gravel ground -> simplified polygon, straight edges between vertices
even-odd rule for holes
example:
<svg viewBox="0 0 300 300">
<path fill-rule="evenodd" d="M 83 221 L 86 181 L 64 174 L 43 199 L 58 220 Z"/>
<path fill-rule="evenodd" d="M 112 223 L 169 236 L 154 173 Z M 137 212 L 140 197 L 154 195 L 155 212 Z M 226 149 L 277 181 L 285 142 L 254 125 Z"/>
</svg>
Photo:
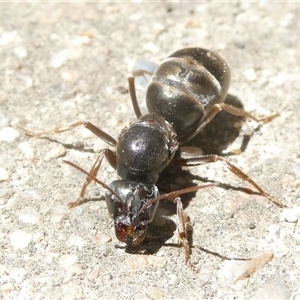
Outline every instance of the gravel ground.
<svg viewBox="0 0 300 300">
<path fill-rule="evenodd" d="M 247 299 L 300 299 L 300 201 L 299 94 L 300 54 L 299 50 L 300 6 L 296 3 L 261 3 L 129 3 L 75 4 L 60 3 L 0 4 L 0 216 L 1 220 L 0 287 L 1 299 Z M 77 198 L 85 176 L 64 163 L 61 159 L 67 159 L 89 170 L 105 143 L 81 127 L 59 135 L 50 135 L 48 139 L 28 138 L 16 126 L 39 131 L 77 120 L 89 120 L 114 137 L 135 118 L 127 89 L 127 75 L 137 60 L 145 65 L 150 62 L 157 64 L 174 51 L 189 46 L 204 47 L 220 53 L 231 67 L 232 79 L 229 94 L 240 104 L 258 116 L 277 111 L 280 115 L 263 126 L 230 118 L 223 113 L 205 130 L 189 144 L 202 150 L 228 156 L 229 160 L 253 178 L 267 191 L 280 199 L 288 207 L 280 208 L 257 194 L 246 193 L 240 187 L 250 187 L 218 163 L 181 170 L 170 170 L 163 182 L 176 188 L 213 181 L 223 183 L 224 187 L 208 188 L 183 198 L 185 210 L 193 224 L 193 248 L 192 259 L 199 272 L 193 272 L 185 265 L 183 249 L 176 246 L 178 239 L 173 221 L 163 219 L 159 216 L 175 214 L 172 203 L 162 203 L 149 232 L 149 236 L 137 253 L 127 253 L 124 249 L 114 247 L 117 243 L 103 197 L 104 191 L 92 184 L 87 197 L 93 200 L 71 210 L 66 205 Z M 108 184 L 117 178 L 116 172 L 105 162 L 98 177 Z M 144 101 L 145 88 L 140 83 L 138 93 L 140 103 Z M 246 136 L 250 128 L 253 132 L 252 136 Z M 242 258 L 255 258 L 250 261 L 239 260 Z"/>
</svg>

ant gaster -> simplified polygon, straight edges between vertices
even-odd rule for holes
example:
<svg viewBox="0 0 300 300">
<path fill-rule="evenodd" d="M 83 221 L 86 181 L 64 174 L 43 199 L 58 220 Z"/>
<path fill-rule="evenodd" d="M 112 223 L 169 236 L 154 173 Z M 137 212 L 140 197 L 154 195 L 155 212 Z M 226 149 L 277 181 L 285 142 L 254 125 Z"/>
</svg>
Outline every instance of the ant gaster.
<svg viewBox="0 0 300 300">
<path fill-rule="evenodd" d="M 267 122 L 277 115 L 276 113 L 266 117 L 258 118 L 243 110 L 223 103 L 228 91 L 230 80 L 230 70 L 223 58 L 217 54 L 203 48 L 187 48 L 175 52 L 163 61 L 153 75 L 146 92 L 146 101 L 149 114 L 142 115 L 136 98 L 134 78 L 149 72 L 141 70 L 133 72 L 128 78 L 129 87 L 133 108 L 138 119 L 127 128 L 123 129 L 117 140 L 88 121 L 79 121 L 47 131 L 37 133 L 22 129 L 28 136 L 43 137 L 47 134 L 58 133 L 66 131 L 82 125 L 88 129 L 116 150 L 103 149 L 91 170 L 87 172 L 72 163 L 67 162 L 87 175 L 78 200 L 69 204 L 72 208 L 83 203 L 87 186 L 92 181 L 99 183 L 107 190 L 105 197 L 109 214 L 113 218 L 116 237 L 130 247 L 140 244 L 145 238 L 148 225 L 152 220 L 160 200 L 168 199 L 177 203 L 177 209 L 179 236 L 185 249 L 185 255 L 187 263 L 192 266 L 190 259 L 190 251 L 187 239 L 185 220 L 179 195 L 218 184 L 210 184 L 192 187 L 160 195 L 156 183 L 161 172 L 168 166 L 195 166 L 216 161 L 220 161 L 232 172 L 240 178 L 254 186 L 261 196 L 268 198 L 279 206 L 283 206 L 281 202 L 266 192 L 250 178 L 226 159 L 217 155 L 206 155 L 186 159 L 174 156 L 176 151 L 180 150 L 180 146 L 199 133 L 213 118 L 219 111 L 224 110 L 232 115 L 248 117 L 258 122 Z M 121 180 L 113 181 L 109 186 L 96 178 L 104 156 L 111 166 L 115 168 Z"/>
</svg>

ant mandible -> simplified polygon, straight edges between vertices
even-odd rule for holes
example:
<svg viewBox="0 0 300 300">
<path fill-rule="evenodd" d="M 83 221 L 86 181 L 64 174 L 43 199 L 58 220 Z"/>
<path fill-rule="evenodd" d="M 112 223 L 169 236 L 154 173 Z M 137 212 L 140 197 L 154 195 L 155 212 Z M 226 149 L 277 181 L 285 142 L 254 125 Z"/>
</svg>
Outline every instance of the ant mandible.
<svg viewBox="0 0 300 300">
<path fill-rule="evenodd" d="M 138 103 L 135 90 L 135 77 L 149 72 L 141 70 L 133 72 L 128 78 L 129 88 L 132 103 L 137 120 L 128 127 L 123 129 L 117 140 L 88 121 L 79 121 L 38 133 L 22 129 L 25 134 L 34 137 L 44 137 L 48 134 L 61 133 L 82 125 L 115 149 L 104 148 L 89 173 L 70 162 L 66 162 L 87 175 L 79 196 L 78 201 L 69 203 L 69 207 L 74 207 L 83 203 L 87 187 L 91 181 L 95 181 L 107 190 L 105 197 L 109 214 L 113 218 L 116 237 L 128 247 L 134 247 L 141 243 L 145 238 L 148 225 L 152 220 L 160 200 L 168 199 L 176 203 L 177 209 L 179 237 L 184 247 L 186 262 L 191 266 L 190 248 L 187 239 L 186 227 L 180 195 L 218 184 L 212 184 L 200 185 L 160 195 L 156 183 L 161 172 L 168 166 L 194 166 L 219 161 L 223 163 L 230 171 L 243 180 L 251 184 L 258 192 L 262 196 L 269 199 L 282 208 L 283 204 L 277 199 L 266 192 L 253 180 L 238 168 L 223 157 L 216 155 L 204 155 L 186 159 L 174 156 L 183 144 L 199 133 L 214 117 L 217 113 L 223 110 L 233 115 L 247 117 L 259 122 L 267 122 L 278 115 L 275 113 L 267 117 L 257 118 L 244 110 L 223 103 L 228 91 L 230 80 L 230 70 L 223 58 L 217 54 L 202 48 L 186 48 L 175 52 L 163 61 L 153 75 L 148 87 L 146 95 L 146 101 L 149 114 L 142 115 Z M 121 180 L 114 181 L 108 185 L 96 178 L 104 156 L 117 173 Z"/>
</svg>

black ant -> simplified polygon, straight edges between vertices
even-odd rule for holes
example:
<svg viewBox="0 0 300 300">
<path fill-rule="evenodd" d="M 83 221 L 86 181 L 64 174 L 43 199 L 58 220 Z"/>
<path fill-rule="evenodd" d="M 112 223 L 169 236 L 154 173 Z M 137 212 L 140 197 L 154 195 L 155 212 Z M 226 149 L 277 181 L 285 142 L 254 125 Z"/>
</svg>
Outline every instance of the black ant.
<svg viewBox="0 0 300 300">
<path fill-rule="evenodd" d="M 185 159 L 173 155 L 180 150 L 180 146 L 196 135 L 222 110 L 236 116 L 244 116 L 259 122 L 267 122 L 278 115 L 275 113 L 267 117 L 257 118 L 244 110 L 223 103 L 228 91 L 230 80 L 230 70 L 222 57 L 208 50 L 200 48 L 187 48 L 175 52 L 163 61 L 154 74 L 147 90 L 146 99 L 149 114 L 142 115 L 137 101 L 134 82 L 135 78 L 148 72 L 146 71 L 136 71 L 128 77 L 129 90 L 133 107 L 138 120 L 122 130 L 117 140 L 91 123 L 84 121 L 80 121 L 61 126 L 51 130 L 37 133 L 22 129 L 25 134 L 35 137 L 42 137 L 46 134 L 60 133 L 82 125 L 115 149 L 114 151 L 107 148 L 103 149 L 90 171 L 87 172 L 72 163 L 66 162 L 87 175 L 77 202 L 68 203 L 71 208 L 83 203 L 87 186 L 92 180 L 103 186 L 107 191 L 105 197 L 109 214 L 113 218 L 116 237 L 128 247 L 134 247 L 141 243 L 145 238 L 148 225 L 152 220 L 160 200 L 167 199 L 175 202 L 177 206 L 178 225 L 180 238 L 185 250 L 186 261 L 191 267 L 190 252 L 180 195 L 201 189 L 215 184 L 200 185 L 160 195 L 156 183 L 161 172 L 168 166 L 195 166 L 216 161 L 220 161 L 232 172 L 240 178 L 254 186 L 260 195 L 271 200 L 279 206 L 283 206 L 281 202 L 266 192 L 253 180 L 223 157 L 216 155 L 206 155 Z M 96 178 L 104 156 L 117 171 L 118 175 L 121 179 L 107 185 Z"/>
</svg>

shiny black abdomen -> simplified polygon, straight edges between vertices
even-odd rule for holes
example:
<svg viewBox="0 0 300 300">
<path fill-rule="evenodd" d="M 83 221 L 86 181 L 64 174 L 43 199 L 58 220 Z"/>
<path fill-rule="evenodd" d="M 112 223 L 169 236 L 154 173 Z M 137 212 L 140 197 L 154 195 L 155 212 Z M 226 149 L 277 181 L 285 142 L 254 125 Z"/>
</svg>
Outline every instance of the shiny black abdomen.
<svg viewBox="0 0 300 300">
<path fill-rule="evenodd" d="M 228 91 L 230 80 L 230 71 L 228 66 L 221 56 L 202 48 L 185 48 L 174 53 L 162 62 L 154 74 L 147 90 L 147 94 L 146 99 L 149 112 L 158 114 L 171 124 L 177 135 L 177 140 L 181 143 L 181 140 L 187 141 L 193 134 L 196 130 L 202 118 L 215 104 L 223 102 Z"/>
</svg>

